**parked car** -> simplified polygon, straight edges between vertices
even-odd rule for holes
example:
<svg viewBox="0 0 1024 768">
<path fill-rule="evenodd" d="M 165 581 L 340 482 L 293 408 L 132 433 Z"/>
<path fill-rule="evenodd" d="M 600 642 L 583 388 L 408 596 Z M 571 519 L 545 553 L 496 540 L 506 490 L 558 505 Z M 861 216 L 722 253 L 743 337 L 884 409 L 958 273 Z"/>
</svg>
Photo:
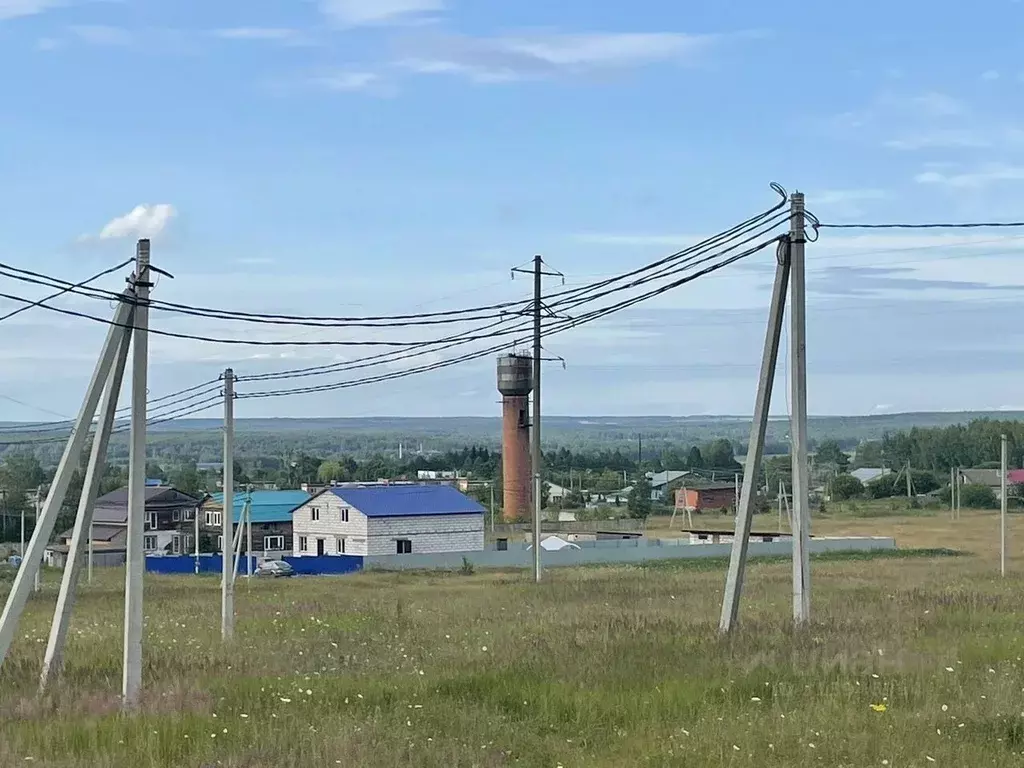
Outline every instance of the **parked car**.
<svg viewBox="0 0 1024 768">
<path fill-rule="evenodd" d="M 295 572 L 291 565 L 284 561 L 268 560 L 259 564 L 256 574 L 259 577 L 270 577 L 274 578 L 295 576 Z"/>
</svg>

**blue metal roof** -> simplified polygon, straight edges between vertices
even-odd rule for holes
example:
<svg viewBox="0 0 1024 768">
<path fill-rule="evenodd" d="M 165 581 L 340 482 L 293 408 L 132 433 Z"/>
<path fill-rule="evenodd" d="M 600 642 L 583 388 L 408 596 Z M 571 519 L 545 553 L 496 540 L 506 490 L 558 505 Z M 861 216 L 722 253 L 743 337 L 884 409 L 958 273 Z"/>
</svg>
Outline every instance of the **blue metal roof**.
<svg viewBox="0 0 1024 768">
<path fill-rule="evenodd" d="M 350 506 L 369 517 L 399 517 L 433 515 L 481 514 L 486 510 L 476 501 L 449 485 L 397 485 L 391 486 L 353 488 L 333 488 L 329 490 Z"/>
<path fill-rule="evenodd" d="M 253 523 L 275 523 L 292 522 L 292 512 L 311 498 L 309 493 L 299 490 L 278 490 L 276 491 L 255 491 L 251 492 L 252 504 L 251 518 Z M 246 493 L 242 492 L 234 495 L 234 522 L 239 522 L 246 499 Z M 219 504 L 223 504 L 224 493 L 219 492 L 212 495 L 213 500 Z"/>
</svg>

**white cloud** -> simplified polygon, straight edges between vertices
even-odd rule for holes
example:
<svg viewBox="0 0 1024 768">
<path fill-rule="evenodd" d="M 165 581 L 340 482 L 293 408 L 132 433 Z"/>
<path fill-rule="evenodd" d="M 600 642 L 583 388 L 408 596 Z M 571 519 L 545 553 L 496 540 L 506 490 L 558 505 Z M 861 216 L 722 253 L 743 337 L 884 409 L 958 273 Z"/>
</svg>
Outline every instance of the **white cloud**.
<svg viewBox="0 0 1024 768">
<path fill-rule="evenodd" d="M 818 212 L 829 212 L 846 217 L 862 215 L 864 210 L 862 203 L 884 200 L 890 196 L 884 191 L 877 189 L 839 189 L 837 190 L 829 190 L 808 194 L 807 199 L 812 209 Z"/>
<path fill-rule="evenodd" d="M 62 0 L 0 0 L 0 21 L 35 15 L 43 12 L 49 9 L 57 7 L 63 4 Z"/>
<path fill-rule="evenodd" d="M 448 74 L 462 76 L 477 82 L 502 82 L 549 77 L 564 74 L 577 74 L 598 70 L 641 66 L 661 61 L 688 61 L 706 52 L 719 38 L 711 35 L 694 35 L 679 33 L 548 33 L 540 34 L 484 38 L 450 35 L 419 41 L 411 53 L 398 63 L 404 68 L 420 74 Z"/>
<path fill-rule="evenodd" d="M 445 0 L 320 0 L 320 10 L 336 23 L 346 26 L 375 25 L 420 21 L 430 18 L 434 14 L 445 9 Z"/>
<path fill-rule="evenodd" d="M 157 236 L 165 230 L 171 221 L 177 214 L 176 208 L 169 204 L 159 204 L 153 205 L 143 204 L 137 206 L 127 214 L 117 217 L 105 225 L 98 236 L 99 240 L 126 238 L 130 237 L 141 238 L 149 238 Z M 90 236 L 84 236 L 85 240 L 94 239 Z"/>
<path fill-rule="evenodd" d="M 382 85 L 382 78 L 378 74 L 365 71 L 339 71 L 314 78 L 315 83 L 333 91 L 346 92 L 366 91 Z"/>
<path fill-rule="evenodd" d="M 997 81 L 1000 77 L 1000 73 L 995 70 L 989 70 L 981 74 L 981 79 L 984 81 Z"/>
<path fill-rule="evenodd" d="M 107 46 L 123 46 L 130 45 L 133 41 L 133 37 L 130 32 L 122 28 L 103 25 L 79 25 L 70 27 L 70 32 L 84 42 L 94 45 Z"/>
<path fill-rule="evenodd" d="M 210 34 L 216 37 L 226 40 L 247 41 L 278 43 L 289 46 L 301 46 L 314 44 L 312 40 L 305 34 L 299 30 L 282 27 L 234 27 L 215 30 Z"/>
<path fill-rule="evenodd" d="M 931 115 L 938 117 L 954 116 L 963 114 L 966 110 L 965 106 L 958 100 L 945 94 L 937 92 L 928 92 L 912 99 L 912 105 Z"/>
<path fill-rule="evenodd" d="M 37 40 L 36 45 L 36 49 L 40 51 L 53 51 L 58 49 L 62 46 L 62 42 L 59 39 L 45 37 Z"/>
<path fill-rule="evenodd" d="M 885 146 L 891 149 L 910 151 L 925 149 L 942 148 L 983 148 L 992 146 L 995 137 L 986 135 L 981 132 L 969 129 L 947 129 L 945 130 L 928 130 L 899 138 L 886 141 Z"/>
<path fill-rule="evenodd" d="M 291 39 L 298 35 L 298 31 L 287 28 L 248 27 L 236 27 L 216 30 L 212 33 L 216 36 L 226 39 L 279 41 Z"/>
<path fill-rule="evenodd" d="M 1003 164 L 987 164 L 970 171 L 949 174 L 936 171 L 927 171 L 919 174 L 913 179 L 919 184 L 932 184 L 960 189 L 969 188 L 975 189 L 984 187 L 997 182 L 1007 182 L 1024 181 L 1024 166 L 1014 166 Z"/>
</svg>

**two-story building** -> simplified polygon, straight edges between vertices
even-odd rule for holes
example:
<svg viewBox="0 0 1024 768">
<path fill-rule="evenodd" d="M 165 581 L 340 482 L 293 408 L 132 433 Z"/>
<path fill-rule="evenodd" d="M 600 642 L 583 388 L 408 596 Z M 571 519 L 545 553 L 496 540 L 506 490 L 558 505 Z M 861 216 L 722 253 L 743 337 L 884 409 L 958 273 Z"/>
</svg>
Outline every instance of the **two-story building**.
<svg viewBox="0 0 1024 768">
<path fill-rule="evenodd" d="M 147 484 L 144 490 L 145 509 L 143 545 L 146 555 L 186 554 L 195 550 L 194 530 L 197 511 L 203 500 L 169 486 Z M 94 509 L 92 531 L 93 550 L 106 556 L 102 559 L 94 557 L 96 564 L 111 565 L 123 563 L 127 538 L 128 500 L 128 488 L 125 486 L 98 498 Z M 72 529 L 59 534 L 57 542 L 49 546 L 45 555 L 47 564 L 63 568 L 69 549 Z"/>
<path fill-rule="evenodd" d="M 292 512 L 294 555 L 376 555 L 478 551 L 484 548 L 484 507 L 452 486 L 408 484 L 390 485 L 353 484 L 331 487 L 312 497 Z"/>
<path fill-rule="evenodd" d="M 249 493 L 242 492 L 234 495 L 233 518 L 235 525 L 240 525 L 247 498 L 251 501 L 252 554 L 265 558 L 276 559 L 293 552 L 293 511 L 310 499 L 310 494 L 301 490 L 262 490 Z M 222 533 L 224 500 L 224 493 L 215 493 L 204 502 L 201 514 L 201 532 L 211 541 L 215 541 L 216 551 L 223 551 Z M 242 549 L 246 550 L 248 535 L 243 533 Z"/>
</svg>

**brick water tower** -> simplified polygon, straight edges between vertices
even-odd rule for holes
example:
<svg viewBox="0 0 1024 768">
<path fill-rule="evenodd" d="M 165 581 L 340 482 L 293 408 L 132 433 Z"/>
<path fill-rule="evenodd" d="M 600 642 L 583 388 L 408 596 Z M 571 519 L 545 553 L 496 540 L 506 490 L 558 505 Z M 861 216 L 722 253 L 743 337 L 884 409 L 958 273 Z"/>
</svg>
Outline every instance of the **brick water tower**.
<svg viewBox="0 0 1024 768">
<path fill-rule="evenodd" d="M 497 358 L 497 385 L 502 397 L 503 422 L 502 441 L 503 488 L 503 517 L 507 523 L 529 516 L 532 506 L 532 476 L 530 442 L 529 397 L 532 390 L 532 372 L 533 360 L 530 356 L 511 354 Z"/>
</svg>

